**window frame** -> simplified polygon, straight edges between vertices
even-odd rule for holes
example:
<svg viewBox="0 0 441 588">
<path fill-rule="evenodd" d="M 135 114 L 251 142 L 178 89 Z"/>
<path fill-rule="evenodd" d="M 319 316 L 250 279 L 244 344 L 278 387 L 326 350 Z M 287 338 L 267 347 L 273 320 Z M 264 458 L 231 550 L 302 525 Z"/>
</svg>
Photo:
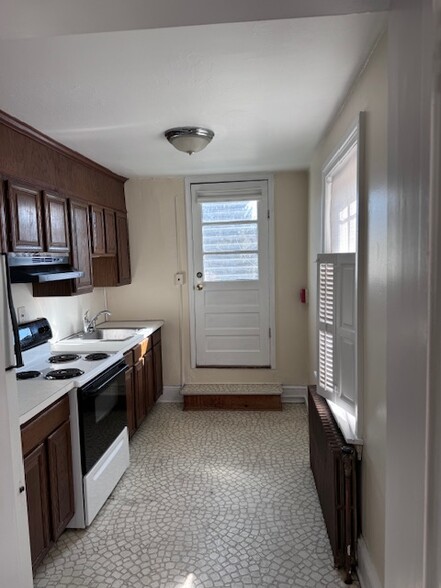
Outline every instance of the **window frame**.
<svg viewBox="0 0 441 588">
<path fill-rule="evenodd" d="M 365 234 L 366 228 L 365 191 L 366 179 L 365 170 L 366 112 L 359 112 L 357 117 L 342 138 L 339 144 L 323 167 L 322 172 L 321 227 L 321 233 L 320 254 L 335 255 L 347 255 L 343 253 L 330 254 L 325 252 L 326 218 L 326 197 L 327 179 L 332 172 L 345 158 L 353 147 L 357 143 L 357 212 L 355 266 L 355 287 L 357 336 L 356 376 L 356 414 L 355 423 L 352 423 L 344 406 L 340 406 L 336 397 L 332 400 L 326 399 L 347 441 L 358 444 L 362 444 L 363 418 L 363 293 L 363 275 L 365 260 Z M 319 323 L 317 315 L 316 324 L 317 350 L 318 349 Z"/>
</svg>

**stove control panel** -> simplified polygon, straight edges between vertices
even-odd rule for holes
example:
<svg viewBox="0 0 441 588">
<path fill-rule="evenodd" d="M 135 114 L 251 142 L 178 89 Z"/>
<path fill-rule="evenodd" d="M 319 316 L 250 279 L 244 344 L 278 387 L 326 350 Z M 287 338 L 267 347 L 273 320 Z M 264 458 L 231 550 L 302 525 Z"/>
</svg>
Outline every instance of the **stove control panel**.
<svg viewBox="0 0 441 588">
<path fill-rule="evenodd" d="M 18 326 L 20 347 L 22 351 L 26 351 L 46 342 L 53 337 L 49 321 L 45 318 L 40 318 L 29 322 L 23 323 Z"/>
</svg>

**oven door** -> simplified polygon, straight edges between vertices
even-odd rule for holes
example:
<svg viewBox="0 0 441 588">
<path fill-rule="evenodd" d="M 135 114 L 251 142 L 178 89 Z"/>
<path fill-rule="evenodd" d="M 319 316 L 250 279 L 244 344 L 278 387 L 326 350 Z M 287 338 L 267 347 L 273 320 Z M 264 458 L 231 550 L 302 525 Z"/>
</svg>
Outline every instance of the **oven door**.
<svg viewBox="0 0 441 588">
<path fill-rule="evenodd" d="M 125 385 L 125 373 L 128 368 L 124 362 L 120 362 L 78 390 L 78 403 L 80 434 L 80 441 L 82 473 L 86 475 L 119 435 L 127 424 L 127 419 Z"/>
</svg>

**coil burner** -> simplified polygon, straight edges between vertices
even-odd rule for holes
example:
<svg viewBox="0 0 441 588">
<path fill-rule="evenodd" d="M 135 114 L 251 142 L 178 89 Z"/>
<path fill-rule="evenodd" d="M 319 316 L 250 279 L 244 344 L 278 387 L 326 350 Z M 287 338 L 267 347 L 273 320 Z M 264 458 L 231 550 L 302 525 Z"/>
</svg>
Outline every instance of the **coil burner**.
<svg viewBox="0 0 441 588">
<path fill-rule="evenodd" d="M 46 374 L 45 379 L 52 380 L 62 380 L 69 379 L 74 377 L 78 377 L 84 374 L 82 370 L 74 368 L 66 369 L 51 370 Z"/>
<path fill-rule="evenodd" d="M 76 354 L 56 354 L 58 355 L 49 356 L 48 361 L 53 364 L 58 364 L 65 363 L 73 361 L 80 359 L 80 356 Z"/>
<path fill-rule="evenodd" d="M 88 361 L 97 361 L 105 359 L 109 357 L 109 355 L 108 353 L 100 352 L 95 352 L 97 353 L 92 353 L 87 355 L 84 359 Z"/>
<path fill-rule="evenodd" d="M 31 370 L 27 371 L 23 371 L 16 374 L 16 379 L 19 380 L 26 380 L 36 378 L 40 376 L 42 372 L 35 370 Z"/>
</svg>

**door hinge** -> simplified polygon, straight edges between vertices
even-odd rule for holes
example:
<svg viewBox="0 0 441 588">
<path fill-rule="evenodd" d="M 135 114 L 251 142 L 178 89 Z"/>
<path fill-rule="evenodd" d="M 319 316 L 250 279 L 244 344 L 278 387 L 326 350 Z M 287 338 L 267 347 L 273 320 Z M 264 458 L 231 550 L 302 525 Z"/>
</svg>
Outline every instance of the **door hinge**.
<svg viewBox="0 0 441 588">
<path fill-rule="evenodd" d="M 268 208 L 267 213 L 267 218 L 270 219 L 270 211 Z"/>
<path fill-rule="evenodd" d="M 271 328 L 269 328 L 269 336 L 270 340 L 272 335 L 271 334 Z"/>
</svg>

